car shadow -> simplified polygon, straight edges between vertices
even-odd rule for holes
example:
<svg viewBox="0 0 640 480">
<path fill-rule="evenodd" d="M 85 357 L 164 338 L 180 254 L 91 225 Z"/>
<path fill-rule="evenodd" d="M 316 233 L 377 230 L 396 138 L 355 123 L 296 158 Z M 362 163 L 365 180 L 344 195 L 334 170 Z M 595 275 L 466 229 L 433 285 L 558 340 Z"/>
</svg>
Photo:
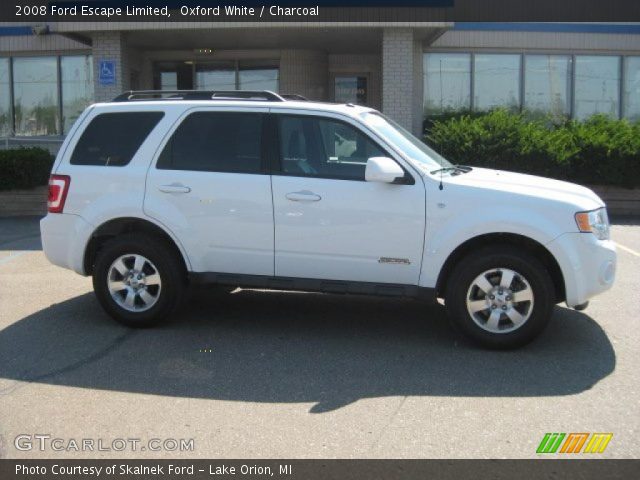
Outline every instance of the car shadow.
<svg viewBox="0 0 640 480">
<path fill-rule="evenodd" d="M 414 300 L 267 291 L 237 290 L 235 294 L 206 291 L 192 292 L 180 316 L 155 329 L 132 330 L 118 325 L 104 314 L 90 293 L 59 303 L 28 316 L 0 331 L 0 379 L 0 388 L 6 392 L 29 382 L 136 393 L 255 402 L 313 402 L 311 413 L 328 412 L 364 398 L 390 396 L 518 397 L 571 395 L 588 389 L 615 370 L 615 354 L 609 339 L 597 323 L 584 313 L 557 307 L 551 325 L 539 339 L 521 350 L 502 352 L 479 349 L 465 343 L 450 329 L 441 306 L 430 306 Z"/>
</svg>

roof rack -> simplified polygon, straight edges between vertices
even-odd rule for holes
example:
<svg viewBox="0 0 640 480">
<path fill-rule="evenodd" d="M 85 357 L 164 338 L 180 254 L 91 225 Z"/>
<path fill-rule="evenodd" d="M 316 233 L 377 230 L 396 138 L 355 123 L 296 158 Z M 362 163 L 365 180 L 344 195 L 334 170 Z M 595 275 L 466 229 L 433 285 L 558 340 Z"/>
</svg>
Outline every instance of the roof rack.
<svg viewBox="0 0 640 480">
<path fill-rule="evenodd" d="M 284 98 L 286 100 L 305 101 L 309 101 L 308 98 L 298 94 L 280 94 L 280 96 Z"/>
<path fill-rule="evenodd" d="M 285 97 L 277 94 L 271 91 L 232 90 L 228 91 L 192 90 L 140 90 L 136 91 L 128 91 L 121 94 L 114 98 L 111 102 L 122 102 L 146 100 L 237 100 L 280 102 L 286 101 Z"/>
</svg>

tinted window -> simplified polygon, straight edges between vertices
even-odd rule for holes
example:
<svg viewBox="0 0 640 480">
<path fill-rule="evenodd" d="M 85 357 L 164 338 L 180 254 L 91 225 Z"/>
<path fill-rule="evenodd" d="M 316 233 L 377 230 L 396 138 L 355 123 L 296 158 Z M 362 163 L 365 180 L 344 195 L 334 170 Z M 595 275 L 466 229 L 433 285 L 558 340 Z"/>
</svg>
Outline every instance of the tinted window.
<svg viewBox="0 0 640 480">
<path fill-rule="evenodd" d="M 372 157 L 389 156 L 372 141 L 352 126 L 341 122 L 310 117 L 281 116 L 279 122 L 280 127 L 281 163 L 283 172 L 291 175 L 310 176 L 356 180 L 364 180 L 367 160 Z"/>
<path fill-rule="evenodd" d="M 164 169 L 248 173 L 261 173 L 261 146 L 263 115 L 257 113 L 197 112 L 190 115 L 183 121 L 165 147 L 158 161 L 157 168 Z"/>
<path fill-rule="evenodd" d="M 129 163 L 143 142 L 164 115 L 162 112 L 129 112 L 125 113 L 107 113 L 96 116 L 87 127 L 74 150 L 70 163 L 76 165 L 123 166 Z"/>
</svg>

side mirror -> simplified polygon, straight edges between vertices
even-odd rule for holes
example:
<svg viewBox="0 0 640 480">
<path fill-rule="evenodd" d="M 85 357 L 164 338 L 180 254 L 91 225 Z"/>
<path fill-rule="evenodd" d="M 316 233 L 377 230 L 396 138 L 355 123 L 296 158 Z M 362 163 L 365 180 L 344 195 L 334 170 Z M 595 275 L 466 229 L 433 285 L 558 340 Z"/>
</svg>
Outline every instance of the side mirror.
<svg viewBox="0 0 640 480">
<path fill-rule="evenodd" d="M 374 157 L 368 159 L 365 172 L 365 181 L 370 182 L 393 183 L 396 179 L 404 177 L 405 172 L 393 159 L 386 157 Z"/>
</svg>

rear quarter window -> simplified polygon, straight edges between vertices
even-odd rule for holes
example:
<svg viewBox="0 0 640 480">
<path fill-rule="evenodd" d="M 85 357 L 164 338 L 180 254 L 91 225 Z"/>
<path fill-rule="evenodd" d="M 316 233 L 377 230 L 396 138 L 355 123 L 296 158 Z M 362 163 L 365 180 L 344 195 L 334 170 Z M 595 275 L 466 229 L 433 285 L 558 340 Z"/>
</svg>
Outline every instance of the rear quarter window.
<svg viewBox="0 0 640 480">
<path fill-rule="evenodd" d="M 74 150 L 69 163 L 75 165 L 108 166 L 124 166 L 128 164 L 149 134 L 164 116 L 164 112 L 123 112 L 100 114 L 93 118 L 84 131 Z"/>
</svg>

